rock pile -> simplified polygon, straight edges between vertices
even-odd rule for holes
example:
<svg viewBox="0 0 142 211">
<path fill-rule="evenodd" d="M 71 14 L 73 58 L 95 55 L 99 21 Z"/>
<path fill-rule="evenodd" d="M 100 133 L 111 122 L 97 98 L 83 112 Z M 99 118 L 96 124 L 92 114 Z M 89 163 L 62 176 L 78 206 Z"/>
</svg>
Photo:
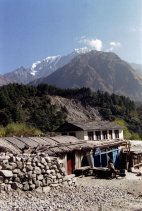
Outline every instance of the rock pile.
<svg viewBox="0 0 142 211">
<path fill-rule="evenodd" d="M 52 188 L 50 192 L 38 194 L 36 191 L 27 192 L 21 191 L 12 191 L 8 193 L 4 192 L 0 194 L 0 211 L 9 211 L 13 210 L 18 211 L 44 211 L 42 210 L 49 211 L 123 211 L 142 210 L 142 197 L 135 196 L 127 192 L 122 185 L 122 189 L 120 188 L 113 187 L 112 179 L 109 186 L 100 186 L 100 182 L 93 179 L 92 181 L 92 185 L 89 184 L 85 186 L 80 185 L 75 188 L 71 186 L 72 187 L 60 187 Z M 79 179 L 82 181 L 82 178 Z M 98 185 L 94 183 L 98 183 Z M 102 185 L 102 180 L 101 183 Z"/>
<path fill-rule="evenodd" d="M 75 184 L 75 180 L 74 175 L 66 175 L 65 169 L 62 165 L 61 160 L 56 157 L 51 157 L 46 154 L 42 153 L 32 154 L 22 154 L 16 155 L 5 153 L 1 153 L 0 156 L 0 191 L 9 191 L 12 189 L 11 188 L 16 190 L 16 189 L 20 188 L 22 190 L 27 191 L 36 189 L 41 192 L 46 192 L 50 190 L 50 187 L 55 187 L 61 185 L 68 185 L 70 186 Z"/>
</svg>

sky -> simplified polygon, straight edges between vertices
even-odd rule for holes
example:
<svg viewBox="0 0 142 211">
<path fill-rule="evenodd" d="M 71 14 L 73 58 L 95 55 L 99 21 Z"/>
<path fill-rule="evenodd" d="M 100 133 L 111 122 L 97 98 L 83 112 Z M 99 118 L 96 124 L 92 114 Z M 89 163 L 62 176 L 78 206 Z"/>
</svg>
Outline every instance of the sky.
<svg viewBox="0 0 142 211">
<path fill-rule="evenodd" d="M 118 0 L 120 1 L 112 0 L 0 0 L 0 74 L 12 71 L 21 66 L 30 67 L 34 61 L 45 59 L 47 56 L 60 55 L 65 55 L 71 53 L 76 48 L 88 47 L 94 50 L 103 51 L 112 51 L 119 55 L 123 59 L 127 61 L 142 64 L 142 0 Z"/>
</svg>

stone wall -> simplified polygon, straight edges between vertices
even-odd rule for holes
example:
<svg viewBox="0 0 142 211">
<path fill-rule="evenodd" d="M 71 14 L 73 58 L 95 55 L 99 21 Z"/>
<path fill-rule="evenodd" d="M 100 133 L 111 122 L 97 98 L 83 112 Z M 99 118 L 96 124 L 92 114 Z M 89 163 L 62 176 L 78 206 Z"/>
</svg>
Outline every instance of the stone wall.
<svg viewBox="0 0 142 211">
<path fill-rule="evenodd" d="M 18 188 L 24 191 L 34 190 L 34 189 L 45 192 L 49 191 L 50 187 L 55 187 L 61 185 L 75 185 L 75 175 L 66 175 L 65 169 L 62 165 L 61 160 L 56 157 L 51 157 L 46 154 L 42 153 L 32 154 L 20 154 L 16 155 L 8 153 L 1 153 L 0 156 L 0 191 L 9 191 L 12 189 L 11 188 L 16 190 Z"/>
</svg>

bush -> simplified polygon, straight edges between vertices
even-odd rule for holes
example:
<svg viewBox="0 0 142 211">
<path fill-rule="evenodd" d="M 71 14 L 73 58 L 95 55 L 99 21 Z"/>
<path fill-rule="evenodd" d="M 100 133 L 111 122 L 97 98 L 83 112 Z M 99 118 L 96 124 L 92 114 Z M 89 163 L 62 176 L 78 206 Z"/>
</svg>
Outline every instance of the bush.
<svg viewBox="0 0 142 211">
<path fill-rule="evenodd" d="M 132 133 L 131 138 L 131 140 L 142 140 L 142 137 L 139 137 L 141 136 L 137 133 Z"/>
<path fill-rule="evenodd" d="M 130 140 L 132 135 L 128 128 L 127 123 L 122 119 L 116 119 L 115 122 L 123 128 L 123 130 L 124 138 Z"/>
<path fill-rule="evenodd" d="M 35 136 L 40 135 L 43 133 L 40 130 L 32 127 L 27 126 L 26 124 L 20 123 L 10 123 L 12 124 L 8 124 L 5 129 L 5 135 L 8 136 L 14 136 L 12 135 L 17 136 Z"/>
<path fill-rule="evenodd" d="M 5 128 L 2 126 L 0 126 L 0 137 L 4 137 L 5 135 Z"/>
</svg>

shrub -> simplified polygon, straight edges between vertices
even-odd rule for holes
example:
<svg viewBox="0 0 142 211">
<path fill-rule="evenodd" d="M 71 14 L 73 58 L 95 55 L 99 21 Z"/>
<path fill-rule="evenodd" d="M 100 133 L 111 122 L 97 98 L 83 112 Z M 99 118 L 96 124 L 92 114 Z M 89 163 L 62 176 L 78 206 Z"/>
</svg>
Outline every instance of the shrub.
<svg viewBox="0 0 142 211">
<path fill-rule="evenodd" d="M 116 119 L 115 122 L 123 128 L 124 138 L 130 140 L 132 135 L 128 128 L 127 123 L 122 119 Z"/>
<path fill-rule="evenodd" d="M 8 124 L 5 129 L 5 135 L 8 136 L 31 136 L 40 135 L 43 133 L 40 130 L 26 125 L 27 124 L 21 123 L 10 123 L 12 124 Z"/>
<path fill-rule="evenodd" d="M 141 136 L 137 133 L 132 133 L 131 138 L 131 140 L 142 140 L 142 137 L 139 137 Z"/>
<path fill-rule="evenodd" d="M 5 128 L 2 126 L 0 126 L 0 137 L 4 137 L 5 135 Z"/>
</svg>

